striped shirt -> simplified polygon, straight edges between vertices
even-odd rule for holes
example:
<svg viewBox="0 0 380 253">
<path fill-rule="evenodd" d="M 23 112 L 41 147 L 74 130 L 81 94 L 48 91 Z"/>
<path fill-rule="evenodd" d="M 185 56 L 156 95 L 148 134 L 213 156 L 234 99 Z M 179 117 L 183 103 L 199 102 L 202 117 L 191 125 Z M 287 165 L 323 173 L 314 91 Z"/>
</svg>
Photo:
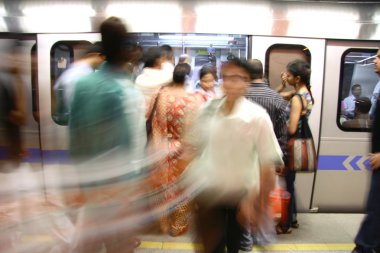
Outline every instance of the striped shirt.
<svg viewBox="0 0 380 253">
<path fill-rule="evenodd" d="M 265 83 L 251 83 L 247 90 L 246 95 L 247 99 L 260 105 L 266 109 L 271 119 L 278 142 L 284 155 L 284 162 L 286 162 L 287 156 L 287 118 L 286 109 L 288 102 L 283 99 L 277 92 L 273 90 Z"/>
</svg>

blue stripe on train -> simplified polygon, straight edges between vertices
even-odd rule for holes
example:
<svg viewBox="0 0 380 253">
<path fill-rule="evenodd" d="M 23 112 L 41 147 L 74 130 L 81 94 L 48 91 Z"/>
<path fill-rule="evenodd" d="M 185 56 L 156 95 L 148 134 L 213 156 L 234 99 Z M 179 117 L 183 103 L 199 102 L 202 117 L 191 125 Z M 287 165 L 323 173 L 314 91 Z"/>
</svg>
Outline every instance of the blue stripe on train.
<svg viewBox="0 0 380 253">
<path fill-rule="evenodd" d="M 359 155 L 355 156 L 341 155 L 320 155 L 318 158 L 318 170 L 338 170 L 342 171 L 347 170 L 351 170 L 360 171 L 361 169 L 358 164 L 359 160 L 364 156 Z M 55 163 L 64 164 L 70 164 L 69 152 L 66 150 L 48 150 L 43 152 L 44 164 L 57 164 Z M 29 148 L 27 154 L 24 160 L 25 162 L 34 163 L 41 163 L 41 151 L 36 148 Z M 0 160 L 3 160 L 5 157 L 6 151 L 4 147 L 0 147 Z M 367 159 L 366 161 L 361 164 L 366 168 L 369 169 L 370 167 Z M 347 167 L 344 162 L 347 160 L 346 165 L 347 163 L 352 167 Z"/>
<path fill-rule="evenodd" d="M 33 163 L 41 163 L 42 156 L 43 154 L 44 163 L 47 164 L 57 164 L 55 163 L 64 164 L 69 164 L 70 162 L 69 154 L 68 150 L 48 150 L 42 151 L 42 155 L 41 150 L 37 148 L 30 148 L 28 149 L 27 150 L 26 155 L 23 160 L 24 162 Z M 4 160 L 6 156 L 6 148 L 2 147 L 0 147 L 0 160 Z"/>
</svg>

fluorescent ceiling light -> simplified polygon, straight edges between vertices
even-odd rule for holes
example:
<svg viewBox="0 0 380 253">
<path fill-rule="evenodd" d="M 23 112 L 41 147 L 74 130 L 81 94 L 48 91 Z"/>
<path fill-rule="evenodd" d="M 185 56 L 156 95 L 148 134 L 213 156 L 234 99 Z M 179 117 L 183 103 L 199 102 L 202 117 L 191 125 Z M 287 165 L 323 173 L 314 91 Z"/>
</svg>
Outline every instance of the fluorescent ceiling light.
<svg viewBox="0 0 380 253">
<path fill-rule="evenodd" d="M 160 40 L 161 39 L 172 40 L 176 40 L 195 41 L 230 41 L 234 40 L 234 37 L 224 36 L 216 36 L 198 35 L 159 35 Z"/>
</svg>

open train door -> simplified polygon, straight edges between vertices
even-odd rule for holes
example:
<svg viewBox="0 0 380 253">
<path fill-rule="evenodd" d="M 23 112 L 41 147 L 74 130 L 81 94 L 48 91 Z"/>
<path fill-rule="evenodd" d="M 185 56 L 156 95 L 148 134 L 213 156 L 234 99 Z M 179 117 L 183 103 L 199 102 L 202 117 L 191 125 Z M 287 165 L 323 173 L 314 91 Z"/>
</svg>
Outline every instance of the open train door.
<svg viewBox="0 0 380 253">
<path fill-rule="evenodd" d="M 252 46 L 251 51 L 251 57 L 261 60 L 265 67 L 265 73 L 272 88 L 276 88 L 281 82 L 280 74 L 285 70 L 287 63 L 295 59 L 303 59 L 309 62 L 311 66 L 311 89 L 315 102 L 312 112 L 309 119 L 309 123 L 312 131 L 316 147 L 318 149 L 320 136 L 321 114 L 323 83 L 325 55 L 325 40 L 321 39 L 288 38 L 276 37 L 264 37 L 252 36 L 250 45 Z M 295 184 L 296 189 L 297 209 L 302 212 L 312 209 L 312 202 L 314 189 L 315 173 L 298 173 Z"/>
</svg>

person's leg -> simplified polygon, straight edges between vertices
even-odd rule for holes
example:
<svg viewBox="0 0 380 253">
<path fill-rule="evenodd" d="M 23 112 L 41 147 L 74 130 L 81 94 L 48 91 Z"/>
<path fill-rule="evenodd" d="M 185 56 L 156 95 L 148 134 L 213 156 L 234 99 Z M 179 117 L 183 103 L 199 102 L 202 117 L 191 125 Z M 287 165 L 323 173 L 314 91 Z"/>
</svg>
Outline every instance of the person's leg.
<svg viewBox="0 0 380 253">
<path fill-rule="evenodd" d="M 362 223 L 357 235 L 355 239 L 355 244 L 357 245 L 358 251 L 359 253 L 361 249 L 380 249 L 380 187 L 380 170 L 377 170 L 372 173 L 370 189 L 367 202 L 367 209 L 366 207 L 367 214 Z"/>
<path fill-rule="evenodd" d="M 199 208 L 196 217 L 196 224 L 197 234 L 200 238 L 203 244 L 204 250 L 205 253 L 225 253 L 225 241 L 226 219 L 226 212 L 225 208 L 221 207 L 212 207 L 206 206 L 198 202 L 198 206 Z"/>
<path fill-rule="evenodd" d="M 240 224 L 237 222 L 236 217 L 236 208 L 232 208 L 234 209 L 228 209 L 227 212 L 227 222 L 226 237 L 227 253 L 238 253 L 239 251 L 240 250 L 245 252 L 249 252 L 252 250 L 253 240 L 249 230 L 245 228 Z"/>
<path fill-rule="evenodd" d="M 296 173 L 293 171 L 288 171 L 285 176 L 286 185 L 286 189 L 290 194 L 290 199 L 288 205 L 288 210 L 287 214 L 286 221 L 284 224 L 280 224 L 280 227 L 282 231 L 283 232 L 287 232 L 290 228 L 296 213 L 295 193 L 294 181 L 295 182 Z M 281 231 L 277 231 L 280 232 L 281 232 Z"/>
</svg>

